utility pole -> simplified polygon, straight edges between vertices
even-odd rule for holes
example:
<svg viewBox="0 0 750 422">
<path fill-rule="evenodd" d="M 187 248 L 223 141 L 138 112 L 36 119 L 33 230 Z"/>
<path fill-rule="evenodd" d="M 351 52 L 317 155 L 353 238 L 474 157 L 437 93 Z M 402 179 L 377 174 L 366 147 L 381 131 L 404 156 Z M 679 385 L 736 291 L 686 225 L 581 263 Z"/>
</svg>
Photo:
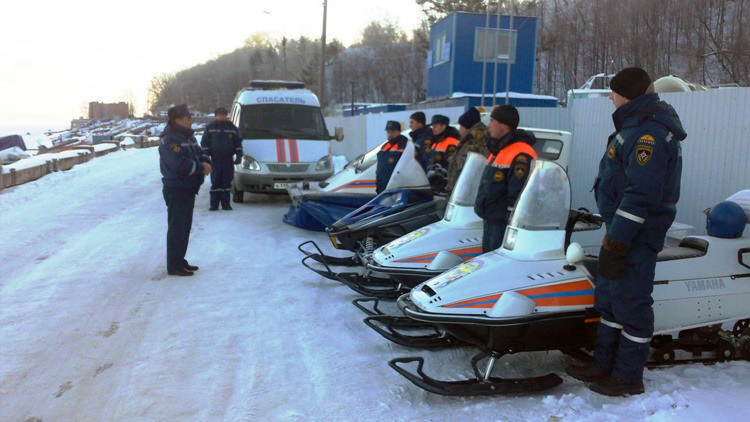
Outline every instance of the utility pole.
<svg viewBox="0 0 750 422">
<path fill-rule="evenodd" d="M 326 31 L 327 9 L 327 0 L 323 0 L 323 20 L 321 42 L 320 64 L 319 95 L 319 100 L 322 108 L 324 107 L 325 97 L 325 61 L 326 39 Z"/>
<path fill-rule="evenodd" d="M 493 108 L 496 104 L 497 83 L 498 61 L 498 47 L 500 23 L 500 0 L 498 0 L 497 4 L 496 23 L 496 29 L 494 35 L 495 39 L 494 48 L 494 67 L 493 90 L 492 95 L 493 99 L 492 104 Z"/>
<path fill-rule="evenodd" d="M 482 62 L 483 70 L 482 74 L 481 103 L 481 107 L 484 108 L 485 101 L 486 83 L 486 71 L 487 61 L 486 52 L 487 40 L 489 36 L 489 30 L 488 32 L 489 24 L 489 3 L 488 1 L 486 8 L 485 24 L 484 41 L 482 47 Z"/>
<path fill-rule="evenodd" d="M 511 3 L 510 9 L 509 31 L 508 46 L 507 64 L 506 71 L 506 89 L 505 104 L 508 105 L 509 103 L 509 94 L 511 78 L 511 55 L 514 51 L 513 36 L 513 25 L 514 15 L 513 6 Z"/>
</svg>

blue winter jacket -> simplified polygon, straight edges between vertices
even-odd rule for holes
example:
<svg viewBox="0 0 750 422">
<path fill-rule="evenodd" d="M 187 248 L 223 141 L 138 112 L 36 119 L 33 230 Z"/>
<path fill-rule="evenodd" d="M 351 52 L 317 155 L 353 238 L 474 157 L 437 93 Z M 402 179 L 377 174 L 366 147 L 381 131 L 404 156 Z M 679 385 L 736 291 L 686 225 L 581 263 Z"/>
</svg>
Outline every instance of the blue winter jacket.
<svg viewBox="0 0 750 422">
<path fill-rule="evenodd" d="M 161 141 L 159 146 L 160 164 L 163 185 L 165 190 L 177 190 L 190 192 L 197 194 L 204 180 L 203 167 L 202 162 L 210 162 L 209 158 L 205 156 L 193 135 L 194 131 L 169 122 L 161 136 Z"/>
<path fill-rule="evenodd" d="M 231 160 L 233 155 L 238 158 L 242 157 L 242 138 L 240 137 L 239 130 L 232 122 L 215 120 L 208 125 L 205 130 L 200 143 L 203 150 L 204 154 L 209 156 L 213 160 Z"/>
<path fill-rule="evenodd" d="M 687 135 L 674 108 L 659 99 L 658 94 L 647 93 L 618 108 L 612 116 L 616 130 L 608 139 L 608 146 L 600 162 L 599 171 L 594 187 L 597 206 L 607 226 L 607 232 L 610 239 L 629 245 L 637 235 L 658 252 L 663 248 L 666 233 L 674 220 L 680 193 L 680 182 L 682 166 L 681 143 Z"/>
<path fill-rule="evenodd" d="M 393 172 L 407 145 L 408 139 L 402 135 L 398 135 L 397 137 L 389 141 L 383 145 L 377 155 L 376 174 L 376 193 L 380 193 L 385 190 Z"/>
</svg>

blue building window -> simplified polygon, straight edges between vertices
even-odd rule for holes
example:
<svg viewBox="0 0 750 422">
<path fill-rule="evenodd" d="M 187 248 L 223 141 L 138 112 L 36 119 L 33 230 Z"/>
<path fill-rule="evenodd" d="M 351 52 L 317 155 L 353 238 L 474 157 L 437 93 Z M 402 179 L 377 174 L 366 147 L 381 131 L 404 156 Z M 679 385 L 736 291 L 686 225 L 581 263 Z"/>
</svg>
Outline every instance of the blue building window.
<svg viewBox="0 0 750 422">
<path fill-rule="evenodd" d="M 475 29 L 474 50 L 474 62 L 507 63 L 509 59 L 511 64 L 515 64 L 516 57 L 517 35 L 517 31 L 513 30 L 476 27 Z"/>
<path fill-rule="evenodd" d="M 432 53 L 432 66 L 436 66 L 450 61 L 451 50 L 451 43 L 446 41 L 447 37 L 446 33 L 442 33 L 436 37 L 434 43 Z"/>
</svg>

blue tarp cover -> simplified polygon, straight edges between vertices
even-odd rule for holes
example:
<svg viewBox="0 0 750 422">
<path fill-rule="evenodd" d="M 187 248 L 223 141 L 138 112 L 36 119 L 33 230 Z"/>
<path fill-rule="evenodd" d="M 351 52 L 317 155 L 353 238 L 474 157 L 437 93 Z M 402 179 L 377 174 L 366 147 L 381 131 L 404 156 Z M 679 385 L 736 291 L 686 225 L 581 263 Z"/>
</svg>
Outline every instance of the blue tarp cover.
<svg viewBox="0 0 750 422">
<path fill-rule="evenodd" d="M 293 226 L 313 231 L 323 231 L 341 218 L 359 208 L 374 198 L 374 196 L 348 196 L 334 195 L 336 196 L 325 197 L 312 200 L 303 199 L 298 206 L 292 204 L 288 212 L 283 219 L 284 222 Z"/>
<path fill-rule="evenodd" d="M 13 147 L 18 147 L 22 149 L 22 150 L 26 150 L 26 147 L 22 137 L 19 135 L 9 135 L 11 136 L 0 137 L 0 150 L 9 149 Z"/>
</svg>

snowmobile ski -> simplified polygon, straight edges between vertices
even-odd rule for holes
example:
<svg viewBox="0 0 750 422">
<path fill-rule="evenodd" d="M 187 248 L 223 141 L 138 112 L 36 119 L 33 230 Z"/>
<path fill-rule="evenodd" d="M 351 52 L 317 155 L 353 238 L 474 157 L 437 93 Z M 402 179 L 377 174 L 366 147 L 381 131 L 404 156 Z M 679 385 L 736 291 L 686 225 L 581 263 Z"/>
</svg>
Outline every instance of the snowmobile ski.
<svg viewBox="0 0 750 422">
<path fill-rule="evenodd" d="M 298 249 L 304 254 L 314 260 L 320 263 L 332 266 L 344 266 L 349 267 L 361 265 L 361 261 L 357 255 L 355 255 L 348 257 L 336 257 L 325 255 L 315 241 L 309 240 L 298 245 Z M 309 244 L 312 245 L 318 252 L 313 252 L 303 249 L 304 246 Z"/>
<path fill-rule="evenodd" d="M 448 348 L 466 346 L 466 343 L 442 331 L 434 324 L 421 322 L 407 317 L 400 317 L 388 315 L 374 315 L 366 317 L 363 322 L 382 336 L 394 343 L 407 347 L 430 349 Z M 419 330 L 423 331 L 430 330 L 434 332 L 427 334 L 407 334 L 402 331 L 414 331 Z"/>
<path fill-rule="evenodd" d="M 432 393 L 447 396 L 470 396 L 493 395 L 519 395 L 546 391 L 562 384 L 563 380 L 557 375 L 552 373 L 539 377 L 515 379 L 506 379 L 490 375 L 495 362 L 499 356 L 491 356 L 484 374 L 480 373 L 476 363 L 488 355 L 481 353 L 470 360 L 477 378 L 458 381 L 446 381 L 436 380 L 423 372 L 424 357 L 409 357 L 397 358 L 390 361 L 389 365 L 400 374 L 417 386 Z M 416 374 L 398 365 L 404 364 L 417 362 Z"/>
</svg>

